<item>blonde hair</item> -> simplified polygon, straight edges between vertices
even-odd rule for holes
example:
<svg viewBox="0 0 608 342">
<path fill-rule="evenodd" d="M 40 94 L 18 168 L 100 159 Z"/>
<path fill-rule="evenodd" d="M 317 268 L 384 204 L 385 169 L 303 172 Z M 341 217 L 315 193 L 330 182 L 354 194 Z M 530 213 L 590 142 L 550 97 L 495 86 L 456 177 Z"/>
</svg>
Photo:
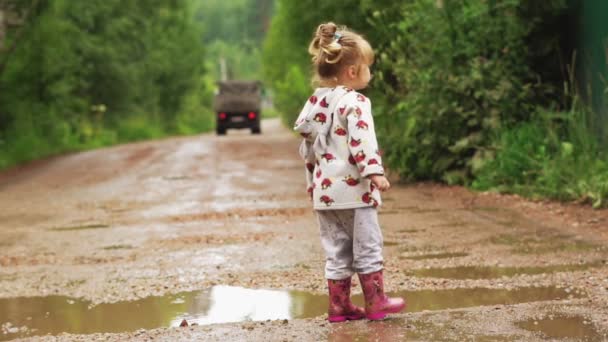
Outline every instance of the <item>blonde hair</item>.
<svg viewBox="0 0 608 342">
<path fill-rule="evenodd" d="M 313 82 L 322 85 L 330 85 L 334 84 L 340 71 L 346 66 L 366 64 L 371 65 L 374 61 L 374 53 L 370 44 L 360 35 L 343 26 L 338 26 L 332 22 L 319 25 L 309 46 L 308 50 L 312 57 L 314 75 Z"/>
</svg>

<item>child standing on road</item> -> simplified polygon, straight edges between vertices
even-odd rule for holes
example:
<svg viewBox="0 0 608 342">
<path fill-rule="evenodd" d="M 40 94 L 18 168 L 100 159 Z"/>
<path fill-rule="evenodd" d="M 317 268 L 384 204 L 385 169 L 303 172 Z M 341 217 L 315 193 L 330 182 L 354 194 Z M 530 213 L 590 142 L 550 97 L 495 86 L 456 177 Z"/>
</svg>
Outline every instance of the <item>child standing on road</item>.
<svg viewBox="0 0 608 342">
<path fill-rule="evenodd" d="M 300 147 L 300 153 L 306 164 L 306 177 L 308 189 L 318 218 L 322 245 L 326 254 L 325 276 L 328 280 L 329 298 L 328 321 L 333 322 L 366 318 L 373 320 L 383 319 L 387 314 L 401 311 L 406 306 L 403 298 L 389 298 L 384 294 L 383 281 L 382 234 L 378 223 L 377 208 L 381 203 L 380 192 L 388 190 L 390 185 L 384 173 L 375 133 L 370 100 L 356 91 L 365 88 L 371 79 L 369 68 L 374 59 L 374 53 L 369 43 L 358 34 L 330 22 L 319 26 L 309 47 L 315 73 L 315 80 L 319 86 L 305 104 L 293 128 L 305 138 Z M 365 310 L 352 304 L 350 298 L 351 278 L 354 273 L 358 273 L 365 300 Z"/>
</svg>

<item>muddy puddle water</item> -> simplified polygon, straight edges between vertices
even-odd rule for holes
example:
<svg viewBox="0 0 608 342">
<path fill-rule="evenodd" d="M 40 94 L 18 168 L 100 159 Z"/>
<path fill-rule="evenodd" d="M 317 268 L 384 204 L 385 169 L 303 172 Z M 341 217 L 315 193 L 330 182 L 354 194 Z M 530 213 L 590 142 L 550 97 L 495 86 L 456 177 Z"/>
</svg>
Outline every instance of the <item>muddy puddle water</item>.
<svg viewBox="0 0 608 342">
<path fill-rule="evenodd" d="M 225 286 L 216 286 L 207 291 L 188 292 L 160 297 L 151 297 L 135 301 L 99 305 L 91 307 L 91 303 L 60 296 L 0 299 L 0 340 L 4 340 L 33 335 L 56 334 L 63 332 L 78 334 L 84 334 L 98 332 L 123 332 L 162 327 L 176 327 L 184 319 L 200 325 L 233 322 L 304 318 L 320 316 L 326 313 L 328 296 L 295 291 L 262 290 Z M 409 312 L 490 305 L 556 300 L 576 297 L 578 294 L 569 294 L 565 290 L 552 287 L 531 287 L 514 290 L 486 289 L 481 288 L 469 289 L 408 291 L 395 294 L 407 298 Z M 354 302 L 361 305 L 363 300 L 360 295 L 354 297 Z"/>
<path fill-rule="evenodd" d="M 420 255 L 410 256 L 404 257 L 404 259 L 417 260 L 438 259 L 455 258 L 468 256 L 468 253 L 460 252 L 455 252 L 451 253 L 433 253 Z"/>
<path fill-rule="evenodd" d="M 411 274 L 420 277 L 442 278 L 453 279 L 492 279 L 504 277 L 512 277 L 518 275 L 532 275 L 545 273 L 568 272 L 588 269 L 592 267 L 596 267 L 602 265 L 599 263 L 597 264 L 586 264 L 564 265 L 559 265 L 539 267 L 508 267 L 474 266 L 469 266 L 446 268 L 436 268 L 420 269 L 408 271 Z"/>
<path fill-rule="evenodd" d="M 555 339 L 573 341 L 586 341 L 590 342 L 601 341 L 605 341 L 608 336 L 603 336 L 596 330 L 591 322 L 580 316 L 575 316 L 571 317 L 560 317 L 548 318 L 537 320 L 531 320 L 519 323 L 518 326 L 524 329 L 538 333 L 544 338 L 549 339 Z"/>
</svg>

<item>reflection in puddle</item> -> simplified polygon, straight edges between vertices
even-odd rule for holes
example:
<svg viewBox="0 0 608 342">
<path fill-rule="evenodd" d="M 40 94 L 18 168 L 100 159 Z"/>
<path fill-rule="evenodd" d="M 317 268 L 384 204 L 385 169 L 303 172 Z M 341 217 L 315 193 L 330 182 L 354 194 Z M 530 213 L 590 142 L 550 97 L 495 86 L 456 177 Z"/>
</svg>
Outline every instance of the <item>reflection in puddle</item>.
<svg viewBox="0 0 608 342">
<path fill-rule="evenodd" d="M 550 232 L 542 231 L 533 234 L 517 235 L 503 234 L 492 237 L 489 241 L 494 244 L 501 245 L 511 246 L 513 252 L 520 254 L 539 254 L 559 252 L 580 252 L 594 250 L 602 250 L 602 246 L 596 244 L 570 235 L 556 235 Z"/>
<path fill-rule="evenodd" d="M 448 268 L 438 268 L 418 269 L 407 272 L 419 277 L 443 278 L 452 279 L 491 279 L 504 277 L 512 277 L 518 275 L 530 275 L 546 273 L 566 272 L 584 270 L 593 267 L 599 266 L 601 264 L 577 264 L 573 265 L 559 265 L 540 267 L 501 267 L 479 266 L 468 266 Z"/>
<path fill-rule="evenodd" d="M 98 332 L 123 332 L 162 327 L 177 326 L 185 317 L 190 323 L 207 324 L 255 320 L 309 318 L 326 314 L 328 300 L 326 296 L 297 291 L 257 290 L 226 286 L 215 286 L 210 291 L 189 292 L 161 297 L 149 297 L 136 301 L 102 304 L 89 308 L 91 303 L 60 296 L 0 299 L 0 325 L 9 323 L 14 327 L 28 327 L 27 331 L 0 335 L 0 340 L 32 335 L 67 333 L 84 334 Z M 521 288 L 516 290 L 486 289 L 482 288 L 468 289 L 409 291 L 396 293 L 407 298 L 409 312 L 503 304 L 513 304 L 526 302 L 562 299 L 577 296 L 568 294 L 565 290 L 552 287 L 541 287 L 537 288 Z M 361 306 L 363 299 L 358 294 L 353 301 Z"/>
<path fill-rule="evenodd" d="M 533 319 L 519 323 L 518 326 L 524 329 L 535 332 L 540 332 L 545 338 L 556 339 L 571 339 L 577 341 L 604 341 L 607 336 L 601 336 L 590 321 L 586 320 L 580 316 L 575 316 L 573 317 L 563 317 L 547 318 L 539 320 L 535 320 Z"/>
</svg>

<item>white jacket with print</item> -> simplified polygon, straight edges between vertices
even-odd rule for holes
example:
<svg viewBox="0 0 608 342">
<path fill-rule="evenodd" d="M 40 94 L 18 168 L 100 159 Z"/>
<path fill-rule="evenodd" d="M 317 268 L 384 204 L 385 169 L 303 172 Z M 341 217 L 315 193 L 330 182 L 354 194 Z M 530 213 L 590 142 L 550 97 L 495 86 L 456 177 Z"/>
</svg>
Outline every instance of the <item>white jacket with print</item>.
<svg viewBox="0 0 608 342">
<path fill-rule="evenodd" d="M 378 151 L 378 145 L 375 133 L 370 100 L 361 94 L 343 86 L 335 88 L 317 88 L 304 106 L 296 122 L 294 129 L 304 137 L 299 153 L 306 162 L 306 175 L 308 191 L 312 193 L 314 209 L 318 210 L 333 209 L 349 209 L 381 205 L 380 193 L 367 177 L 374 174 L 384 174 L 381 158 Z"/>
</svg>

